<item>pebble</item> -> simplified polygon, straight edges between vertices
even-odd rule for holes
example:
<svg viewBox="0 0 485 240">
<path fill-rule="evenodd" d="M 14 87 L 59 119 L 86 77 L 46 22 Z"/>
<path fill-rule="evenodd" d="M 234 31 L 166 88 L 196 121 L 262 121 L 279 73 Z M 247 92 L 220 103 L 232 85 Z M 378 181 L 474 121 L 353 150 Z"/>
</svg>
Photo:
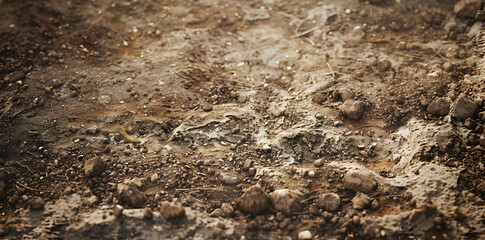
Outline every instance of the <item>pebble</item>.
<svg viewBox="0 0 485 240">
<path fill-rule="evenodd" d="M 312 239 L 312 233 L 308 230 L 304 230 L 306 231 L 302 231 L 298 233 L 298 239 L 301 240 L 307 240 Z"/>
<path fill-rule="evenodd" d="M 240 183 L 240 179 L 236 176 L 230 175 L 226 173 L 220 173 L 220 176 L 219 176 L 222 183 L 226 185 L 238 185 L 236 184 Z"/>
<path fill-rule="evenodd" d="M 177 201 L 172 200 L 172 202 L 165 201 L 161 203 L 160 211 L 161 215 L 166 219 L 169 220 L 181 218 L 185 216 L 185 210 L 182 205 L 182 204 Z"/>
<path fill-rule="evenodd" d="M 116 205 L 113 210 L 113 213 L 115 217 L 120 217 L 122 215 L 124 208 L 120 205 Z"/>
<path fill-rule="evenodd" d="M 352 200 L 352 205 L 354 209 L 357 209 L 360 210 L 370 205 L 373 199 L 366 195 L 366 194 L 359 192 L 358 192 Z"/>
<path fill-rule="evenodd" d="M 84 168 L 84 172 L 87 177 L 93 177 L 98 176 L 106 170 L 106 166 L 105 162 L 100 158 L 102 157 L 95 157 L 85 161 Z"/>
<path fill-rule="evenodd" d="M 478 111 L 478 108 L 475 102 L 471 100 L 464 94 L 460 94 L 457 98 L 453 103 L 450 110 L 450 116 L 460 121 L 464 121 L 468 118 L 473 118 Z"/>
<path fill-rule="evenodd" d="M 241 211 L 249 214 L 256 215 L 264 211 L 269 207 L 270 201 L 269 196 L 259 184 L 250 187 L 244 190 L 244 194 L 237 200 L 237 205 Z"/>
<path fill-rule="evenodd" d="M 139 208 L 143 206 L 146 201 L 146 197 L 144 193 L 141 192 L 135 187 L 120 183 L 119 185 L 118 183 L 117 190 L 118 196 L 121 202 L 127 204 L 131 207 Z"/>
<path fill-rule="evenodd" d="M 464 123 L 463 126 L 468 129 L 473 130 L 476 128 L 477 124 L 473 119 L 469 118 L 467 118 Z"/>
<path fill-rule="evenodd" d="M 153 184 L 154 183 L 158 181 L 159 179 L 159 175 L 156 173 L 155 173 L 151 175 L 150 180 Z"/>
<path fill-rule="evenodd" d="M 40 210 L 44 209 L 45 203 L 45 202 L 41 197 L 37 196 L 29 200 L 27 203 L 30 209 L 35 211 L 36 210 Z"/>
<path fill-rule="evenodd" d="M 334 211 L 338 209 L 340 205 L 341 201 L 339 196 L 337 194 L 333 193 L 323 193 L 319 198 L 316 203 L 318 207 L 327 211 Z"/>
<path fill-rule="evenodd" d="M 346 100 L 339 108 L 340 113 L 344 116 L 348 118 L 353 120 L 357 120 L 361 119 L 365 109 L 365 105 L 362 101 L 352 100 Z"/>
<path fill-rule="evenodd" d="M 377 182 L 371 172 L 365 171 L 359 170 L 361 171 L 356 171 L 348 172 L 345 176 L 343 180 L 344 186 L 345 189 L 356 192 L 365 192 L 363 193 L 369 192 L 375 189 L 377 185 Z"/>
<path fill-rule="evenodd" d="M 480 1 L 474 1 L 460 0 L 462 1 L 457 1 L 457 2 L 454 7 L 454 13 L 455 13 L 457 17 L 466 18 L 474 18 L 476 13 L 480 8 Z"/>
<path fill-rule="evenodd" d="M 269 194 L 272 205 L 275 210 L 279 211 L 288 216 L 295 212 L 299 212 L 303 209 L 303 205 L 302 201 L 303 195 L 300 191 L 296 190 L 283 189 L 279 189 Z"/>
<path fill-rule="evenodd" d="M 203 111 L 208 112 L 213 110 L 213 108 L 211 104 L 207 103 L 205 104 L 203 104 L 201 108 L 202 108 Z"/>
<path fill-rule="evenodd" d="M 315 167 L 319 167 L 323 166 L 324 162 L 322 159 L 319 159 L 315 161 L 314 164 Z"/>
<path fill-rule="evenodd" d="M 143 217 L 146 219 L 151 220 L 153 219 L 153 211 L 152 213 L 151 209 L 147 208 L 145 208 L 143 213 Z"/>
<path fill-rule="evenodd" d="M 427 108 L 427 113 L 430 114 L 437 116 L 445 116 L 449 113 L 451 102 L 452 101 L 448 98 L 442 97 L 444 98 L 438 98 L 433 101 Z"/>
<path fill-rule="evenodd" d="M 480 112 L 478 115 L 479 118 L 481 122 L 485 123 L 485 110 L 484 112 Z"/>
<path fill-rule="evenodd" d="M 83 201 L 83 204 L 87 206 L 91 206 L 95 205 L 98 201 L 98 197 L 94 195 L 91 196 Z"/>
<path fill-rule="evenodd" d="M 233 215 L 234 211 L 234 209 L 231 204 L 227 203 L 223 203 L 220 209 L 222 210 L 222 216 L 227 217 L 229 217 Z"/>
<path fill-rule="evenodd" d="M 388 60 L 383 59 L 379 61 L 378 62 L 376 67 L 379 72 L 384 72 L 390 70 L 392 66 L 391 62 Z"/>
<path fill-rule="evenodd" d="M 94 125 L 88 128 L 87 129 L 87 133 L 93 135 L 99 132 L 99 129 L 97 125 Z"/>
<path fill-rule="evenodd" d="M 135 177 L 135 178 L 131 180 L 131 183 L 139 189 L 141 190 L 144 189 L 146 181 L 146 179 L 144 178 Z"/>
</svg>

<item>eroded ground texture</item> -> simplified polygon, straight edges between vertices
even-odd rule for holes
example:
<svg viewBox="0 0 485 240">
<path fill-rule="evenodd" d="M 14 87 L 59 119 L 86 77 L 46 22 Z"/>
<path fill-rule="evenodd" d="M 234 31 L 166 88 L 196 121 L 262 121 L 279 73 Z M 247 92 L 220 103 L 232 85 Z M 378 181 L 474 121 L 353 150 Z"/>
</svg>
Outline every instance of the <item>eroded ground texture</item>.
<svg viewBox="0 0 485 240">
<path fill-rule="evenodd" d="M 455 1 L 420 0 L 380 1 L 337 0 L 311 1 L 262 0 L 258 1 L 216 0 L 42 0 L 2 0 L 0 4 L 0 212 L 0 238 L 11 239 L 485 239 L 484 201 L 485 193 L 484 79 L 482 23 L 455 12 Z"/>
</svg>

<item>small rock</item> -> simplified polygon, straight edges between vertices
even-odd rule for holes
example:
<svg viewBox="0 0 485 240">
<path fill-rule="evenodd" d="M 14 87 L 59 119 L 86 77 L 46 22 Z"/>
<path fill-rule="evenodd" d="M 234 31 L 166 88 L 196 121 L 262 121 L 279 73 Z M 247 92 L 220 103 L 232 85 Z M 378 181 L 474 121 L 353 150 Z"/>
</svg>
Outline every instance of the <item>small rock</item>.
<svg viewBox="0 0 485 240">
<path fill-rule="evenodd" d="M 483 137 L 481 138 L 480 138 L 479 142 L 480 146 L 484 147 L 485 149 L 485 138 Z"/>
<path fill-rule="evenodd" d="M 454 71 L 455 67 L 454 64 L 453 64 L 450 62 L 445 62 L 443 65 L 443 70 L 447 72 L 451 72 Z"/>
<path fill-rule="evenodd" d="M 457 17 L 466 18 L 474 18 L 476 13 L 480 8 L 480 5 L 481 1 L 480 1 L 461 0 L 455 4 L 454 9 L 454 13 L 455 13 Z"/>
<path fill-rule="evenodd" d="M 320 209 L 315 205 L 311 205 L 308 210 L 310 214 L 315 215 L 319 215 L 320 213 Z"/>
<path fill-rule="evenodd" d="M 306 231 L 299 232 L 298 235 L 298 240 L 307 240 L 312 239 L 312 233 L 308 230 L 304 230 Z"/>
<path fill-rule="evenodd" d="M 244 193 L 237 201 L 238 206 L 241 211 L 251 214 L 256 215 L 264 211 L 268 208 L 270 201 L 269 195 L 265 192 L 259 184 L 250 187 L 250 188 L 244 190 Z"/>
<path fill-rule="evenodd" d="M 460 94 L 457 98 L 453 103 L 450 110 L 450 116 L 460 121 L 466 120 L 468 118 L 473 118 L 478 111 L 478 108 L 475 102 L 471 100 L 464 94 Z"/>
<path fill-rule="evenodd" d="M 88 128 L 87 129 L 87 133 L 93 135 L 99 132 L 99 129 L 97 125 L 94 125 Z"/>
<path fill-rule="evenodd" d="M 338 92 L 342 101 L 344 102 L 348 100 L 353 100 L 355 98 L 355 94 L 349 89 L 345 88 L 341 88 L 343 89 L 339 89 Z"/>
<path fill-rule="evenodd" d="M 391 62 L 389 60 L 385 60 L 383 59 L 379 61 L 378 62 L 376 67 L 379 72 L 384 72 L 390 70 L 392 66 Z"/>
<path fill-rule="evenodd" d="M 254 161 L 250 159 L 247 159 L 244 164 L 242 168 L 242 170 L 247 171 L 252 167 Z"/>
<path fill-rule="evenodd" d="M 221 173 L 220 175 L 220 179 L 223 184 L 230 185 L 237 185 L 240 181 L 240 179 L 236 176 L 229 175 L 225 173 Z"/>
<path fill-rule="evenodd" d="M 182 203 L 171 201 L 173 202 L 163 201 L 160 208 L 160 212 L 163 217 L 168 220 L 181 218 L 185 216 L 185 210 L 181 204 Z"/>
<path fill-rule="evenodd" d="M 91 196 L 83 201 L 83 204 L 87 206 L 91 206 L 95 205 L 98 201 L 98 197 L 94 195 Z"/>
<path fill-rule="evenodd" d="M 84 172 L 87 177 L 93 177 L 98 176 L 106 170 L 106 166 L 105 162 L 100 158 L 102 157 L 95 157 L 85 161 L 84 168 Z"/>
<path fill-rule="evenodd" d="M 477 124 L 473 119 L 469 118 L 468 117 L 465 121 L 463 126 L 468 129 L 473 130 L 476 128 Z"/>
<path fill-rule="evenodd" d="M 245 19 L 248 21 L 252 21 L 265 20 L 270 18 L 270 15 L 268 11 L 264 9 L 247 9 L 249 10 L 244 10 L 245 14 Z"/>
<path fill-rule="evenodd" d="M 140 190 L 144 189 L 146 181 L 146 180 L 147 179 L 143 178 L 136 177 L 131 181 L 134 186 L 135 186 Z"/>
<path fill-rule="evenodd" d="M 352 100 L 347 100 L 340 106 L 339 110 L 342 115 L 353 120 L 357 120 L 361 119 L 365 109 L 365 105 L 362 101 Z"/>
<path fill-rule="evenodd" d="M 452 101 L 448 98 L 440 98 L 436 99 L 432 102 L 430 104 L 427 108 L 427 113 L 437 116 L 445 116 L 449 113 L 451 102 Z"/>
<path fill-rule="evenodd" d="M 479 144 L 480 142 L 480 137 L 476 134 L 471 134 L 468 138 L 467 144 L 471 146 L 475 146 Z"/>
<path fill-rule="evenodd" d="M 227 217 L 229 217 L 233 215 L 234 211 L 234 209 L 231 204 L 227 203 L 223 203 L 220 209 L 222 210 L 222 216 Z"/>
<path fill-rule="evenodd" d="M 377 200 L 378 199 L 374 199 L 371 204 L 371 206 L 373 209 L 377 209 L 379 206 L 379 204 Z"/>
<path fill-rule="evenodd" d="M 41 197 L 37 196 L 38 197 L 34 197 L 27 202 L 28 205 L 31 210 L 40 210 L 44 209 L 45 203 L 45 202 Z"/>
<path fill-rule="evenodd" d="M 323 166 L 324 162 L 322 159 L 318 159 L 320 160 L 316 160 L 314 163 L 315 168 L 316 167 L 320 167 Z"/>
<path fill-rule="evenodd" d="M 153 219 L 153 213 L 149 208 L 145 208 L 143 213 L 143 217 L 146 219 L 151 220 Z"/>
<path fill-rule="evenodd" d="M 125 184 L 124 184 L 119 183 L 117 187 L 117 191 L 120 201 L 132 207 L 138 208 L 143 206 L 143 205 L 146 201 L 146 197 L 144 193 L 141 192 L 133 186 L 129 186 Z"/>
<path fill-rule="evenodd" d="M 202 108 L 203 111 L 208 112 L 213 110 L 213 108 L 211 104 L 207 103 L 205 104 L 203 104 L 201 108 Z"/>
<path fill-rule="evenodd" d="M 151 175 L 150 180 L 153 184 L 154 183 L 158 181 L 159 179 L 159 175 L 156 173 L 155 173 Z"/>
<path fill-rule="evenodd" d="M 327 211 L 333 211 L 337 210 L 339 206 L 341 201 L 339 196 L 337 194 L 333 193 L 325 193 L 320 196 L 316 203 L 318 207 Z"/>
<path fill-rule="evenodd" d="M 68 195 L 72 193 L 72 187 L 71 186 L 67 186 L 63 191 L 63 195 Z"/>
<path fill-rule="evenodd" d="M 279 211 L 286 215 L 290 215 L 294 212 L 298 212 L 302 210 L 303 206 L 302 202 L 303 194 L 297 190 L 279 189 L 269 194 L 271 202 L 275 210 Z"/>
<path fill-rule="evenodd" d="M 219 208 L 216 209 L 209 214 L 210 217 L 216 217 L 214 218 L 222 217 L 223 215 L 223 213 L 221 209 Z"/>
<path fill-rule="evenodd" d="M 120 205 L 116 205 L 113 210 L 113 213 L 115 217 L 120 217 L 122 215 L 124 208 Z"/>
<path fill-rule="evenodd" d="M 352 200 L 352 205 L 354 209 L 362 209 L 366 207 L 374 200 L 365 194 L 360 192 L 358 192 L 354 198 Z"/>
<path fill-rule="evenodd" d="M 356 192 L 365 192 L 363 193 L 369 192 L 375 189 L 377 185 L 377 183 L 374 177 L 370 172 L 366 171 L 354 171 L 346 174 L 343 180 L 344 184 L 344 187 L 348 190 Z"/>
<path fill-rule="evenodd" d="M 479 118 L 481 122 L 485 123 L 485 112 L 480 112 L 478 115 Z"/>
</svg>

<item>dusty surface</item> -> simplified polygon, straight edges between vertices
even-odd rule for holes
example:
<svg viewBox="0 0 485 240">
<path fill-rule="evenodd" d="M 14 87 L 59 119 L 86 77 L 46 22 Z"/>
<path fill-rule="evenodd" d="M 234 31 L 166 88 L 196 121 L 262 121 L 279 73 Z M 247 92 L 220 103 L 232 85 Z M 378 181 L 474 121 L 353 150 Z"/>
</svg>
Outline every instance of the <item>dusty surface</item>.
<svg viewBox="0 0 485 240">
<path fill-rule="evenodd" d="M 129 1 L 5 1 L 0 1 L 0 101 L 1 105 L 0 154 L 0 237 L 7 239 L 63 238 L 68 239 L 308 239 L 476 239 L 485 238 L 484 93 L 483 31 L 479 22 L 454 17 L 452 1 L 383 1 L 375 5 L 356 0 L 334 1 L 216 1 L 137 0 Z"/>
</svg>

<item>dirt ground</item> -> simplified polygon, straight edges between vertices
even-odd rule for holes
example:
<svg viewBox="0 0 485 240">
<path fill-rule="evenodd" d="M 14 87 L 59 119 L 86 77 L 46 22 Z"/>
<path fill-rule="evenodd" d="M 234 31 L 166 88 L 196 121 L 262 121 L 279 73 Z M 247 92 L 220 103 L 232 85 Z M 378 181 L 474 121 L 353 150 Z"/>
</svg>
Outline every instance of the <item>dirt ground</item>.
<svg viewBox="0 0 485 240">
<path fill-rule="evenodd" d="M 0 239 L 481 239 L 485 238 L 485 97 L 484 32 L 481 22 L 456 16 L 453 1 L 386 0 L 369 2 L 354 0 L 295 1 L 275 0 L 249 1 L 223 0 L 93 0 L 89 1 L 35 0 L 0 0 Z"/>
</svg>

